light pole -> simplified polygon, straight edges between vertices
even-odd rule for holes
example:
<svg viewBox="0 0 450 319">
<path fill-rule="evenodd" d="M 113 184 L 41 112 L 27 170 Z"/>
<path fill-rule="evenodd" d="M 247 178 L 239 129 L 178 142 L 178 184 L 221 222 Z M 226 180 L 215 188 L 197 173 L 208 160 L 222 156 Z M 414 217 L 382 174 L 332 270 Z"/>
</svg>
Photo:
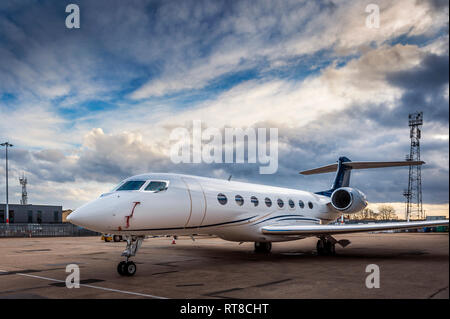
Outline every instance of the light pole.
<svg viewBox="0 0 450 319">
<path fill-rule="evenodd" d="M 1 144 L 0 145 L 1 146 L 5 146 L 6 152 L 6 216 L 5 214 L 6 219 L 6 223 L 8 226 L 9 222 L 9 207 L 8 188 L 8 147 L 12 147 L 13 145 L 8 142 L 6 142 Z"/>
</svg>

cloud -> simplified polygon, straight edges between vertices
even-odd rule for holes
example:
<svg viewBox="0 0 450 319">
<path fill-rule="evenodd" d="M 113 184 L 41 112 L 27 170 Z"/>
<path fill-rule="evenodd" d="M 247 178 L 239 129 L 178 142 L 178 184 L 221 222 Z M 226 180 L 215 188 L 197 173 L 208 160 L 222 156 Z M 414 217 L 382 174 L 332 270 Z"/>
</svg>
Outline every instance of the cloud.
<svg viewBox="0 0 450 319">
<path fill-rule="evenodd" d="M 256 65 L 268 62 L 273 66 L 291 64 L 289 60 L 300 59 L 324 50 L 329 50 L 335 55 L 357 54 L 368 50 L 374 45 L 378 46 L 401 36 L 412 36 L 431 35 L 442 29 L 448 22 L 448 8 L 443 10 L 426 1 L 416 2 L 406 0 L 393 3 L 389 1 L 380 1 L 381 27 L 377 29 L 368 29 L 365 24 L 367 15 L 365 11 L 366 3 L 345 1 L 337 5 L 331 2 L 307 2 L 299 1 L 285 2 L 284 6 L 275 5 L 271 2 L 255 4 L 244 1 L 235 2 L 220 15 L 214 10 L 200 13 L 198 20 L 192 24 L 182 21 L 186 28 L 202 35 L 201 45 L 192 47 L 192 43 L 198 39 L 192 38 L 192 33 L 175 45 L 177 53 L 165 55 L 165 61 L 160 69 L 161 76 L 150 80 L 132 93 L 130 97 L 134 99 L 141 99 L 173 93 L 184 90 L 198 89 L 207 85 L 213 79 L 228 73 L 252 68 Z M 179 33 L 168 27 L 170 36 L 179 37 Z M 197 50 L 208 46 L 209 55 L 205 55 Z M 174 13 L 179 11 L 173 7 Z M 208 25 L 208 31 L 203 30 Z"/>
</svg>

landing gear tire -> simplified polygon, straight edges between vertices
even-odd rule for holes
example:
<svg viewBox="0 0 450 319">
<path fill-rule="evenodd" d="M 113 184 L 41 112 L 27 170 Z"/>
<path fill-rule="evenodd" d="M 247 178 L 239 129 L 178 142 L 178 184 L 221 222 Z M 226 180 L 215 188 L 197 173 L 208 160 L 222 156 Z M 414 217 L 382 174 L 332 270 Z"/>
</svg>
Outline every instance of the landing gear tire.
<svg viewBox="0 0 450 319">
<path fill-rule="evenodd" d="M 318 255 L 325 256 L 332 256 L 336 254 L 335 249 L 335 245 L 332 241 L 323 239 L 319 239 L 321 240 L 318 240 L 316 247 Z"/>
<path fill-rule="evenodd" d="M 257 253 L 270 253 L 272 245 L 271 242 L 255 242 L 254 248 L 254 252 Z"/>
<path fill-rule="evenodd" d="M 119 263 L 117 269 L 118 273 L 122 276 L 133 276 L 136 272 L 137 268 L 135 263 L 131 261 L 125 262 L 127 261 L 123 261 Z"/>
<path fill-rule="evenodd" d="M 317 244 L 316 245 L 317 254 L 320 255 L 324 255 L 325 251 L 325 247 L 324 242 L 323 240 L 318 240 Z"/>
<path fill-rule="evenodd" d="M 116 242 L 120 242 L 122 240 L 122 236 L 118 235 L 114 235 L 113 237 L 113 241 Z"/>
<path fill-rule="evenodd" d="M 128 276 L 133 276 L 136 272 L 137 268 L 135 263 L 131 261 L 127 261 L 125 265 L 125 275 Z"/>
<path fill-rule="evenodd" d="M 331 243 L 333 242 L 327 241 L 325 247 L 325 249 L 327 253 L 327 255 L 334 256 L 335 254 L 335 244 Z"/>
<path fill-rule="evenodd" d="M 125 274 L 125 267 L 127 262 L 126 261 L 122 261 L 118 264 L 117 269 L 118 273 L 122 276 L 126 275 Z"/>
</svg>

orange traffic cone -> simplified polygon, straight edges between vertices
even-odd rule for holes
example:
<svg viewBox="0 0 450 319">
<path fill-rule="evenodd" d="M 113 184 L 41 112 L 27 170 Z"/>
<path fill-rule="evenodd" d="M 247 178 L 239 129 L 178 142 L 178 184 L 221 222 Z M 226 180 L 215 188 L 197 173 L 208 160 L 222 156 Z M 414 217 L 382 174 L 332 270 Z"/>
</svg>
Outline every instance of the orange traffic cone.
<svg viewBox="0 0 450 319">
<path fill-rule="evenodd" d="M 173 238 L 172 243 L 172 244 L 176 244 L 175 238 Z"/>
</svg>

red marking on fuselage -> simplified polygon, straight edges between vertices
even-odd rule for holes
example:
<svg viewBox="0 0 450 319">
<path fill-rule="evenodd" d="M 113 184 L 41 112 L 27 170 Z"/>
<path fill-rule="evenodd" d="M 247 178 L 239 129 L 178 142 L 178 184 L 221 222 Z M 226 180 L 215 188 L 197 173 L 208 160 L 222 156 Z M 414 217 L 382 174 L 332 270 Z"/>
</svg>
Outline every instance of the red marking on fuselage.
<svg viewBox="0 0 450 319">
<path fill-rule="evenodd" d="M 129 221 L 131 217 L 132 219 L 136 206 L 140 204 L 140 202 L 134 202 L 134 206 L 133 207 L 130 215 L 128 216 L 126 216 L 126 224 L 125 228 L 129 228 Z"/>
</svg>

